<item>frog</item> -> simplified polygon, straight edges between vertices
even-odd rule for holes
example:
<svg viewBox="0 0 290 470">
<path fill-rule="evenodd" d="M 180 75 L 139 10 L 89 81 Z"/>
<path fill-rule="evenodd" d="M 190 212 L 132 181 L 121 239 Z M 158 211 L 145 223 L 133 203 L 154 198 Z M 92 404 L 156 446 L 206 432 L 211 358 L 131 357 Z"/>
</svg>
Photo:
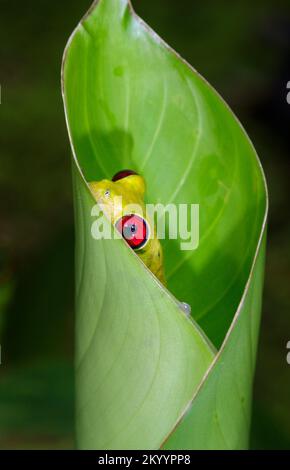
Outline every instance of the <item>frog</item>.
<svg viewBox="0 0 290 470">
<path fill-rule="evenodd" d="M 104 214 L 115 227 L 130 247 L 159 281 L 166 287 L 163 264 L 164 260 L 162 247 L 160 241 L 156 235 L 156 231 L 154 227 L 153 221 L 149 219 L 146 213 L 145 200 L 146 185 L 144 177 L 132 170 L 121 170 L 113 176 L 111 180 L 107 179 L 89 182 L 89 187 L 94 198 L 100 207 Z"/>
</svg>

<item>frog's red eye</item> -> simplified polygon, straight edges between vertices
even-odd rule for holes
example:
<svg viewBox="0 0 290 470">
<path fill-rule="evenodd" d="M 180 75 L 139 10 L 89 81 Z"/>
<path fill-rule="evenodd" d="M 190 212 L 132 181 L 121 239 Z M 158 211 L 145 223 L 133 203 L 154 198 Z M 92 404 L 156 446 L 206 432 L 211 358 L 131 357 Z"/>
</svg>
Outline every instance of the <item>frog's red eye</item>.
<svg viewBox="0 0 290 470">
<path fill-rule="evenodd" d="M 137 173 L 135 171 L 126 169 L 127 170 L 124 170 L 120 171 L 113 176 L 112 181 L 115 182 L 119 180 L 128 177 L 126 176 L 137 175 Z"/>
<path fill-rule="evenodd" d="M 142 248 L 146 243 L 149 237 L 149 230 L 148 226 L 146 222 L 143 218 L 138 215 L 134 214 L 129 214 L 131 215 L 126 215 L 120 218 L 116 223 L 116 228 L 122 235 L 132 249 L 137 250 Z"/>
</svg>

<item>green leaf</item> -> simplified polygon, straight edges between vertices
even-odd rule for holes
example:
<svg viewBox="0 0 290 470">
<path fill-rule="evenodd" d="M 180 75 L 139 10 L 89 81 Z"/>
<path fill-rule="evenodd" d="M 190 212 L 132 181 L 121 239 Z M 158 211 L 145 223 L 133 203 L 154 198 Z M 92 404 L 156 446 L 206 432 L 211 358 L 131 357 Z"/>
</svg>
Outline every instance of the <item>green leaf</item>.
<svg viewBox="0 0 290 470">
<path fill-rule="evenodd" d="M 133 11 L 127 0 L 98 0 L 74 32 L 65 51 L 62 78 L 65 109 L 73 156 L 76 223 L 76 408 L 77 443 L 80 448 L 112 449 L 155 449 L 163 445 L 169 448 L 243 448 L 247 446 L 250 418 L 251 393 L 260 311 L 265 244 L 263 240 L 267 208 L 266 186 L 262 170 L 252 145 L 241 126 L 227 106 L 206 81 L 160 39 Z M 180 251 L 180 240 L 164 240 L 165 269 L 169 290 L 163 287 L 122 240 L 94 240 L 91 235 L 93 199 L 86 182 L 109 178 L 122 168 L 132 168 L 144 176 L 147 184 L 147 203 L 200 204 L 200 244 L 195 251 Z M 192 320 L 187 319 L 179 307 L 182 300 L 192 305 Z M 218 354 L 212 344 L 219 348 Z"/>
</svg>

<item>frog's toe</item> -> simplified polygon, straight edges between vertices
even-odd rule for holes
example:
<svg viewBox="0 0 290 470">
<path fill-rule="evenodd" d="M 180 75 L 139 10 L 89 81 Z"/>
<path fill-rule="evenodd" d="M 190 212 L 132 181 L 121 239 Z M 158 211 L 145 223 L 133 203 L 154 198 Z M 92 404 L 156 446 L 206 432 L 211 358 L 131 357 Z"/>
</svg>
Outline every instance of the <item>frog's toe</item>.
<svg viewBox="0 0 290 470">
<path fill-rule="evenodd" d="M 191 306 L 185 302 L 181 302 L 180 305 L 181 310 L 189 317 L 191 313 Z"/>
</svg>

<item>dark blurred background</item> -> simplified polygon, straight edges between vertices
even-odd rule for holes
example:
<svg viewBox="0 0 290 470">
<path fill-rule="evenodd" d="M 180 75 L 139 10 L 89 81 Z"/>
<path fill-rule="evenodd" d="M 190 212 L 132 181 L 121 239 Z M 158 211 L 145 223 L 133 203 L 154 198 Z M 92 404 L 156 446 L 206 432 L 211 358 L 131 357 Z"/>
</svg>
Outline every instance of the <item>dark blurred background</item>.
<svg viewBox="0 0 290 470">
<path fill-rule="evenodd" d="M 90 0 L 29 0 L 25 2 L 0 0 L 1 95 L 0 116 L 0 332 L 1 354 L 0 379 L 0 448 L 69 448 L 73 447 L 73 251 L 73 219 L 69 147 L 60 92 L 60 72 L 62 53 L 69 35 L 90 5 Z M 290 79 L 290 1 L 199 0 L 132 0 L 136 11 L 172 46 L 198 70 L 223 96 L 243 123 L 254 143 L 266 173 L 270 195 L 270 212 L 266 274 L 262 323 L 255 384 L 251 441 L 252 448 L 290 448 L 290 366 L 286 361 L 286 345 L 290 337 L 290 231 L 289 210 L 290 147 L 289 140 L 290 106 L 286 103 L 287 84 Z"/>
</svg>

